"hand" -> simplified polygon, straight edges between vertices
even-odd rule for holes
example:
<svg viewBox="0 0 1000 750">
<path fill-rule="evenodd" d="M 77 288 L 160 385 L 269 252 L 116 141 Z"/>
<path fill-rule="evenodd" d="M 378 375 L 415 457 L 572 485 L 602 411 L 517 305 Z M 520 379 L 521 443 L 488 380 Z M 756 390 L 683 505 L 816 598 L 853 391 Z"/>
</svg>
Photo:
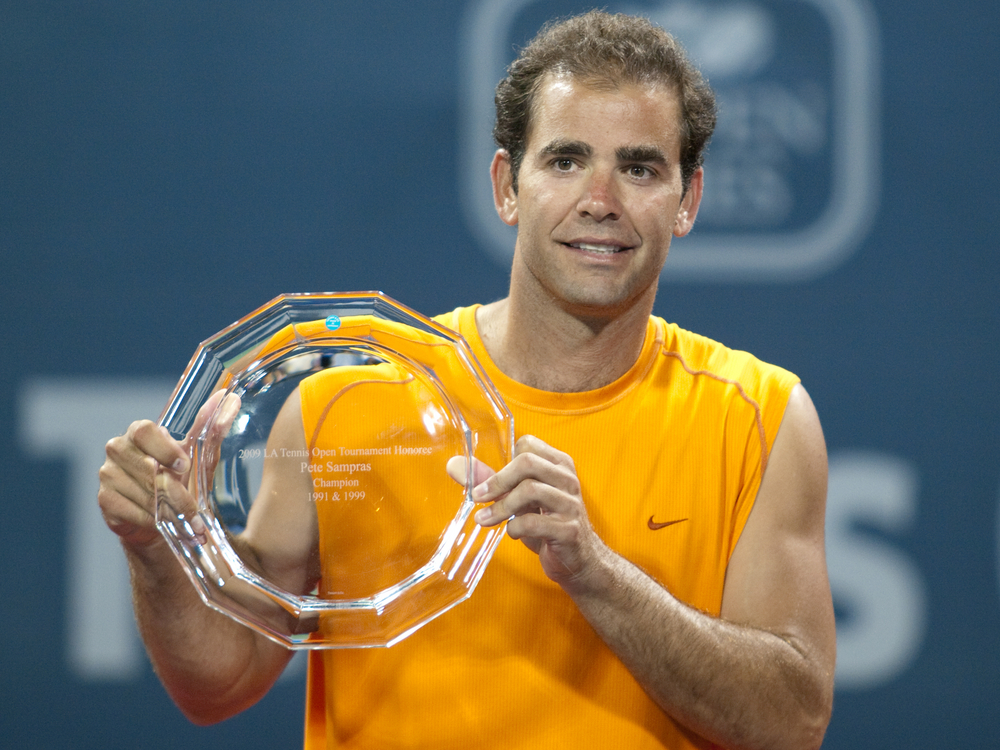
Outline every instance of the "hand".
<svg viewBox="0 0 1000 750">
<path fill-rule="evenodd" d="M 196 510 L 196 502 L 186 491 L 191 469 L 191 447 L 224 396 L 224 390 L 213 394 L 200 409 L 184 443 L 174 440 L 166 429 L 148 420 L 142 420 L 132 423 L 125 434 L 109 441 L 106 446 L 107 459 L 100 470 L 99 504 L 106 523 L 126 543 L 135 547 L 146 546 L 160 539 L 155 523 L 155 497 L 158 490 L 189 512 Z M 212 434 L 218 443 L 238 412 L 240 403 L 237 397 L 231 396 L 225 405 L 226 411 L 215 424 Z"/>
<path fill-rule="evenodd" d="M 538 555 L 544 571 L 548 577 L 568 590 L 586 585 L 601 562 L 609 552 L 590 524 L 582 497 L 580 484 L 572 458 L 532 436 L 524 436 L 516 443 L 513 461 L 494 474 L 486 465 L 476 464 L 473 497 L 474 501 L 492 504 L 479 510 L 474 518 L 481 526 L 493 526 L 508 518 L 507 535 L 519 540 Z"/>
</svg>

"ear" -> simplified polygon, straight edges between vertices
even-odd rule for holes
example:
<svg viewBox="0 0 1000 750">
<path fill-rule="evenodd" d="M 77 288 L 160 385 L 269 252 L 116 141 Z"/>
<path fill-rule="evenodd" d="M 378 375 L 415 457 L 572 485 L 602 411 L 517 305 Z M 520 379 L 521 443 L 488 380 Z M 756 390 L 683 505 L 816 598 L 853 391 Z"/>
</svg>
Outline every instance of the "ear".
<svg viewBox="0 0 1000 750">
<path fill-rule="evenodd" d="M 509 155 L 505 150 L 501 149 L 495 153 L 491 166 L 491 175 L 495 206 L 502 221 L 511 226 L 515 226 L 518 222 L 517 195 L 513 187 L 513 175 Z"/>
<path fill-rule="evenodd" d="M 679 207 L 673 231 L 674 236 L 682 237 L 688 234 L 693 228 L 702 197 L 704 182 L 704 170 L 700 167 L 692 176 L 687 190 Z"/>
</svg>

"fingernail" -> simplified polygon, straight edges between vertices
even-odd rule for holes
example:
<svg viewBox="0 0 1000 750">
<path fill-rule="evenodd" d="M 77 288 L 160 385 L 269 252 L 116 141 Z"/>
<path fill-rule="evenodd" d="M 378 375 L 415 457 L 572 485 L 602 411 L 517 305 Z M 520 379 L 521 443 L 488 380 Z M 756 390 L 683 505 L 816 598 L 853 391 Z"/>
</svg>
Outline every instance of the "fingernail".
<svg viewBox="0 0 1000 750">
<path fill-rule="evenodd" d="M 488 491 L 487 482 L 484 482 L 473 488 L 472 492 L 473 498 L 480 498 L 486 496 Z"/>
<path fill-rule="evenodd" d="M 171 468 L 174 472 L 181 473 L 185 472 L 188 467 L 188 461 L 186 457 L 179 458 L 172 464 Z"/>
<path fill-rule="evenodd" d="M 481 525 L 488 523 L 490 521 L 492 513 L 490 507 L 486 507 L 481 509 L 477 511 L 474 517 L 475 522 Z"/>
</svg>

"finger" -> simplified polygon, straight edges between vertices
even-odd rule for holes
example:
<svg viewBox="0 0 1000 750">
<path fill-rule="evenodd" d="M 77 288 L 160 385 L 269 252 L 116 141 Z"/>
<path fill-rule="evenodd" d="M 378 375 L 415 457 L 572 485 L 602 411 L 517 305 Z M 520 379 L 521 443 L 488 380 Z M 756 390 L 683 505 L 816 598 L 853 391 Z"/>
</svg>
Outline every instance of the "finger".
<svg viewBox="0 0 1000 750">
<path fill-rule="evenodd" d="M 523 435 L 516 443 L 514 449 L 514 456 L 531 453 L 545 459 L 555 465 L 573 468 L 574 464 L 571 456 L 555 448 L 533 435 Z"/>
<path fill-rule="evenodd" d="M 139 483 L 119 465 L 109 459 L 100 469 L 100 486 L 98 492 L 98 504 L 106 523 L 111 530 L 125 540 L 134 543 L 147 543 L 158 537 L 153 516 L 154 510 L 152 488 L 152 480 L 145 486 Z"/>
<path fill-rule="evenodd" d="M 106 464 L 119 468 L 146 488 L 147 492 L 152 492 L 153 478 L 157 462 L 135 445 L 132 435 L 138 427 L 137 423 L 130 426 L 128 433 L 111 439 L 105 445 L 106 459 Z"/>
<path fill-rule="evenodd" d="M 202 536 L 206 530 L 204 523 L 197 513 L 198 509 L 197 502 L 182 482 L 172 473 L 161 471 L 156 475 L 156 499 L 158 516 L 172 525 L 181 536 L 190 538 Z"/>
<path fill-rule="evenodd" d="M 190 466 L 190 461 L 187 453 L 179 442 L 174 440 L 166 428 L 158 426 L 147 420 L 132 423 L 124 437 L 127 444 L 121 445 L 121 455 L 134 464 L 147 463 L 144 458 L 152 457 L 158 464 L 178 473 L 186 472 Z"/>
<path fill-rule="evenodd" d="M 230 393 L 223 396 L 221 403 L 218 407 L 218 415 L 211 427 L 209 436 L 209 440 L 221 442 L 222 436 L 228 431 L 239 412 L 242 403 L 240 397 L 234 393 Z"/>
<path fill-rule="evenodd" d="M 473 489 L 473 499 L 480 503 L 498 499 L 513 492 L 515 488 L 530 481 L 554 487 L 567 494 L 576 495 L 580 493 L 580 484 L 571 460 L 555 463 L 547 457 L 533 451 L 526 451 L 519 454 L 506 466 Z"/>
<path fill-rule="evenodd" d="M 521 540 L 528 544 L 532 539 L 536 545 L 542 542 L 559 545 L 571 544 L 580 537 L 580 525 L 576 520 L 564 518 L 550 514 L 528 513 L 530 514 L 520 514 L 511 519 L 508 525 L 507 532 L 511 538 Z"/>
<path fill-rule="evenodd" d="M 474 485 L 472 492 L 473 499 L 477 502 L 487 502 L 497 500 L 510 492 L 522 481 L 529 476 L 531 469 L 527 464 L 527 460 L 515 458 L 499 471 L 487 477 Z"/>
<path fill-rule="evenodd" d="M 151 509 L 155 474 L 153 467 L 155 463 L 147 457 L 142 465 L 146 471 L 140 472 L 138 478 L 130 471 L 118 462 L 109 457 L 99 470 L 100 490 L 106 491 L 113 497 L 120 497 L 129 503 L 144 509 Z"/>
<path fill-rule="evenodd" d="M 466 457 L 460 456 L 454 456 L 447 461 L 446 470 L 449 476 L 455 481 L 460 484 L 465 485 L 469 484 L 468 469 L 469 462 Z M 493 469 L 479 459 L 472 458 L 473 472 L 471 483 L 474 486 L 486 481 L 489 477 L 496 473 Z"/>
<path fill-rule="evenodd" d="M 468 460 L 462 456 L 453 456 L 446 462 L 446 472 L 450 478 L 460 485 L 466 485 Z"/>
<path fill-rule="evenodd" d="M 220 403 L 226 395 L 225 389 L 219 389 L 211 394 L 202 405 L 199 409 L 192 425 L 188 432 L 187 436 L 189 440 L 200 436 L 205 426 L 214 414 Z"/>
<path fill-rule="evenodd" d="M 241 399 L 234 392 L 223 397 L 215 413 L 215 420 L 209 424 L 203 448 L 202 458 L 207 476 L 213 476 L 219 460 L 221 445 L 232 424 L 236 418 L 241 408 Z M 219 390 L 213 397 L 223 392 Z M 192 431 L 192 435 L 196 434 Z"/>
<path fill-rule="evenodd" d="M 573 496 L 547 483 L 530 477 L 521 481 L 509 492 L 476 513 L 475 520 L 483 526 L 496 525 L 506 519 L 528 515 L 570 516 L 576 501 Z"/>
<path fill-rule="evenodd" d="M 204 430 L 209 421 L 216 413 L 220 403 L 226 395 L 225 390 L 220 389 L 213 392 L 200 407 L 191 426 L 180 445 L 185 455 L 190 459 L 194 454 L 194 444 L 201 437 Z M 179 469 L 175 467 L 170 468 L 182 474 L 187 469 Z"/>
</svg>

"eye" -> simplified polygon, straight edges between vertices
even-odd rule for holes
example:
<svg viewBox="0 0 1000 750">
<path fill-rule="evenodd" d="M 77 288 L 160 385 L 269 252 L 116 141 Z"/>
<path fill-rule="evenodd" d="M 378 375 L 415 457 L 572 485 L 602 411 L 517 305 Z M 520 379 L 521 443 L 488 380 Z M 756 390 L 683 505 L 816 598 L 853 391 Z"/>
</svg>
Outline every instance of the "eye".
<svg viewBox="0 0 1000 750">
<path fill-rule="evenodd" d="M 651 169 L 643 165 L 630 165 L 627 170 L 629 176 L 638 179 L 644 179 L 652 176 L 653 174 Z"/>
<path fill-rule="evenodd" d="M 573 160 L 568 158 L 559 158 L 554 161 L 554 166 L 557 171 L 562 171 L 566 172 L 572 170 L 574 166 Z"/>
</svg>

